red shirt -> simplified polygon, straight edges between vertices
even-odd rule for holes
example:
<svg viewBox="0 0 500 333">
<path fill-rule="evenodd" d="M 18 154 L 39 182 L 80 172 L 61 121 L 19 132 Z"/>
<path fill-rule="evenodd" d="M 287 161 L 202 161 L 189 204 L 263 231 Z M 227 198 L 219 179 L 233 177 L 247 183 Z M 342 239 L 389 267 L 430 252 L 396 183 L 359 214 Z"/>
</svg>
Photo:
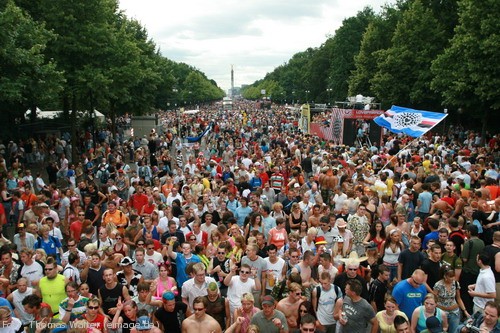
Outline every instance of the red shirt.
<svg viewBox="0 0 500 333">
<path fill-rule="evenodd" d="M 104 327 L 105 317 L 101 313 L 97 313 L 96 318 L 92 321 L 90 321 L 86 315 L 84 313 L 82 317 L 90 323 L 89 328 L 94 328 L 99 330 L 102 332 Z"/>
<path fill-rule="evenodd" d="M 140 213 L 142 209 L 142 207 L 146 205 L 148 202 L 148 196 L 145 194 L 140 194 L 136 193 L 132 195 L 130 199 L 129 205 L 136 209 L 138 213 Z"/>
<path fill-rule="evenodd" d="M 453 207 L 454 207 L 455 203 L 455 199 L 454 199 L 450 197 L 445 197 L 441 198 L 441 200 L 446 202 Z"/>
<path fill-rule="evenodd" d="M 70 224 L 70 229 L 73 233 L 73 239 L 74 237 L 77 243 L 80 241 L 83 224 L 83 223 L 78 220 L 75 221 Z"/>
<path fill-rule="evenodd" d="M 144 211 L 142 212 L 145 214 L 152 214 L 152 213 L 156 208 L 156 204 L 154 203 L 150 205 L 149 202 L 147 204 L 143 206 Z"/>
</svg>

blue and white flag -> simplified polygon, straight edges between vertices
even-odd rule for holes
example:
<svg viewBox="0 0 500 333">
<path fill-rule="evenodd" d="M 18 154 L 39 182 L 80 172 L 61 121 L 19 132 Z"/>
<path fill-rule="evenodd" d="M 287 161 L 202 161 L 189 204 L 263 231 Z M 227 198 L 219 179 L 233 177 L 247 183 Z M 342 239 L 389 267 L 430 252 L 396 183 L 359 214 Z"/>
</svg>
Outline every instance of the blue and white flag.
<svg viewBox="0 0 500 333">
<path fill-rule="evenodd" d="M 213 122 L 210 122 L 205 129 L 199 136 L 195 137 L 186 137 L 187 143 L 194 143 L 199 142 L 203 139 L 202 138 L 209 134 L 213 127 Z"/>
<path fill-rule="evenodd" d="M 412 137 L 420 137 L 430 130 L 446 117 L 447 113 L 439 113 L 412 109 L 393 105 L 392 107 L 383 114 L 375 118 L 374 122 L 394 133 L 403 133 Z"/>
</svg>

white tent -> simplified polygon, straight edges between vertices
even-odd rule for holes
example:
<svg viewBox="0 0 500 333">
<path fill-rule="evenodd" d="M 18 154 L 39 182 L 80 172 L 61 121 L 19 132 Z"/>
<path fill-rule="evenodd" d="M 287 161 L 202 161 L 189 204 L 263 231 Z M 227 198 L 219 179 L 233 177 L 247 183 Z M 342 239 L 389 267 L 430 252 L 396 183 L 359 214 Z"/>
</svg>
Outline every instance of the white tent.
<svg viewBox="0 0 500 333">
<path fill-rule="evenodd" d="M 43 111 L 38 108 L 36 110 L 37 119 L 53 119 L 59 116 L 64 112 L 62 111 Z M 104 122 L 105 120 L 105 115 L 100 112 L 96 110 L 94 110 L 95 117 L 100 121 Z M 25 118 L 28 120 L 31 114 L 31 110 L 27 110 L 25 113 Z M 78 117 L 79 117 L 83 116 L 86 111 L 78 111 Z M 71 109 L 70 112 L 71 114 Z"/>
<path fill-rule="evenodd" d="M 182 113 L 187 114 L 195 114 L 199 112 L 200 110 L 195 109 L 193 110 L 186 110 Z"/>
</svg>

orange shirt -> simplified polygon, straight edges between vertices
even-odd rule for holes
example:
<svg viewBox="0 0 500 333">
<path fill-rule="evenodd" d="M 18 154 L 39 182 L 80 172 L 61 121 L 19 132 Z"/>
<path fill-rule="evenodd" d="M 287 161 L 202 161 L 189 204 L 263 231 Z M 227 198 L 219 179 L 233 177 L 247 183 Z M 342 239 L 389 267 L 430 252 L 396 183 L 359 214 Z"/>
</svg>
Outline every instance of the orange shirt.
<svg viewBox="0 0 500 333">
<path fill-rule="evenodd" d="M 32 194 L 28 195 L 25 193 L 24 192 L 21 196 L 21 201 L 22 199 L 26 206 L 26 210 L 32 207 L 34 203 L 38 202 L 37 201 L 37 198 L 35 194 L 31 193 Z"/>
<path fill-rule="evenodd" d="M 490 200 L 495 200 L 500 194 L 500 190 L 499 186 L 495 185 L 488 185 L 490 186 L 485 186 L 485 188 L 489 189 L 490 193 Z"/>
</svg>

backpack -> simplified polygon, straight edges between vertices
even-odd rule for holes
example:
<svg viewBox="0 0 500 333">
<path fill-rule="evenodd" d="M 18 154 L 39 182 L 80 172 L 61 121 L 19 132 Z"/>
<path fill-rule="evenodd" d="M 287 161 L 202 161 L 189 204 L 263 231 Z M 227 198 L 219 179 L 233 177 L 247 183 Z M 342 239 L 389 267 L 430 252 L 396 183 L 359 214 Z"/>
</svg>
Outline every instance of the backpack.
<svg viewBox="0 0 500 333">
<path fill-rule="evenodd" d="M 78 244 L 77 248 L 81 251 L 85 251 L 84 249 L 86 245 L 91 244 L 89 243 L 93 243 L 91 239 L 84 237 L 86 238 L 82 238 Z"/>
<path fill-rule="evenodd" d="M 66 266 L 61 273 L 63 275 L 65 274 L 63 273 L 67 270 L 71 269 L 73 271 L 71 275 L 68 279 L 70 281 L 74 281 L 74 275 L 75 277 L 74 269 L 75 268 L 71 267 Z"/>
<path fill-rule="evenodd" d="M 109 177 L 109 173 L 107 169 L 103 170 L 105 171 L 101 171 L 100 177 L 99 179 L 102 184 L 106 184 L 108 181 Z"/>
<path fill-rule="evenodd" d="M 342 298 L 342 292 L 340 288 L 337 285 L 333 284 L 334 290 L 336 294 L 336 298 L 334 302 L 334 305 L 338 299 L 341 298 Z M 321 286 L 319 285 L 317 286 L 316 287 L 316 295 L 317 293 L 316 300 L 316 309 L 318 308 L 320 296 L 321 294 Z"/>
</svg>

